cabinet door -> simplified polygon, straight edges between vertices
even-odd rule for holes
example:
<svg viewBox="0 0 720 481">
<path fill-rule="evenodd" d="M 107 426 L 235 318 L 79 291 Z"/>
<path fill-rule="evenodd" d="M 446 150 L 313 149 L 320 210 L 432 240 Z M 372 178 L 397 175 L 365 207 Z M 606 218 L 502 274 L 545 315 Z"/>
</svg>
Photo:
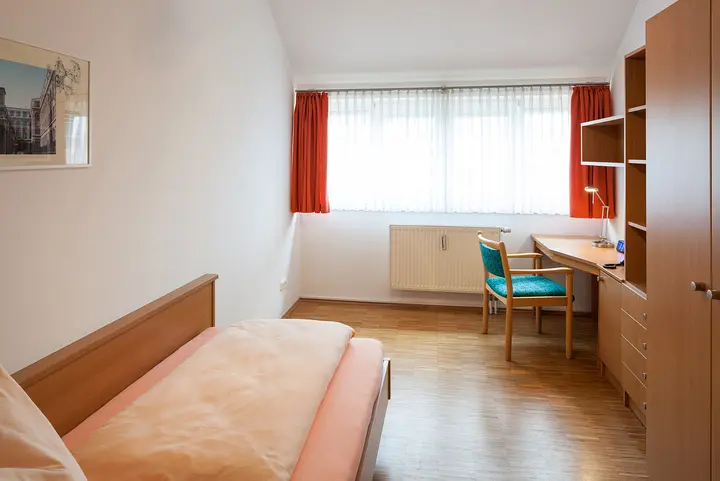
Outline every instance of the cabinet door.
<svg viewBox="0 0 720 481">
<path fill-rule="evenodd" d="M 712 97 L 712 219 L 712 289 L 716 290 L 720 289 L 720 0 L 712 0 Z M 713 301 L 711 306 L 712 316 L 712 442 L 712 481 L 720 481 L 720 301 Z"/>
<path fill-rule="evenodd" d="M 652 377 L 647 393 L 647 456 L 651 478 L 655 481 L 705 481 L 711 478 L 711 357 L 710 303 L 703 292 L 691 292 L 690 281 L 709 283 L 711 263 L 710 188 L 710 42 L 710 0 L 680 0 L 647 22 L 646 70 L 647 74 L 647 279 L 649 353 L 648 371 Z"/>
<path fill-rule="evenodd" d="M 621 302 L 621 284 L 617 281 L 603 272 L 598 277 L 598 344 L 599 356 L 606 369 L 610 371 L 617 381 L 621 382 L 622 371 L 621 350 L 620 308 Z"/>
</svg>

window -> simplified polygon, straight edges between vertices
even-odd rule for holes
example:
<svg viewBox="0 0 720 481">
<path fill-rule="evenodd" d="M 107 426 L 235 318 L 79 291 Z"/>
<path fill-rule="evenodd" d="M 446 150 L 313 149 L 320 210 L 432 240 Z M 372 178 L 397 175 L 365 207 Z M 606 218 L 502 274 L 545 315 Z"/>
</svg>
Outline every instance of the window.
<svg viewBox="0 0 720 481">
<path fill-rule="evenodd" d="M 331 207 L 336 210 L 439 212 L 470 213 L 569 214 L 570 86 L 534 86 L 530 87 L 498 87 L 463 89 L 393 90 L 334 92 L 330 94 L 328 162 L 328 185 Z"/>
</svg>

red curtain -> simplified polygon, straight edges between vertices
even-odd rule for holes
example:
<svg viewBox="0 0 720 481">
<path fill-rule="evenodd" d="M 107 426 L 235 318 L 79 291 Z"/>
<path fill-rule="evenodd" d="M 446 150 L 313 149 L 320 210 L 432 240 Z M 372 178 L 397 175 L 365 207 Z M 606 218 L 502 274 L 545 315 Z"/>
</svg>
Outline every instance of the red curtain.
<svg viewBox="0 0 720 481">
<path fill-rule="evenodd" d="M 296 103 L 293 122 L 293 138 L 291 180 L 291 209 L 293 213 L 326 213 L 330 211 L 327 193 L 328 122 L 328 110 L 329 102 L 327 93 L 298 92 L 296 96 Z"/>
<path fill-rule="evenodd" d="M 602 203 L 596 200 L 593 205 L 592 199 L 593 195 L 584 191 L 584 187 L 592 185 L 599 188 L 599 194 L 609 207 L 609 218 L 615 218 L 615 169 L 608 167 L 581 166 L 581 123 L 611 116 L 612 107 L 610 86 L 577 86 L 573 88 L 571 103 L 571 142 L 570 169 L 570 216 L 576 218 L 601 218 Z"/>
</svg>

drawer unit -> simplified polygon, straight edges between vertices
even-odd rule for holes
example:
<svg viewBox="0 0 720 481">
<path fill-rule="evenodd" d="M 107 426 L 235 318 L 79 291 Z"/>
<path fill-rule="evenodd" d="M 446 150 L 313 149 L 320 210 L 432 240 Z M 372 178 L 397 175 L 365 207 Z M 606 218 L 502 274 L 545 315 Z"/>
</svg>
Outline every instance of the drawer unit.
<svg viewBox="0 0 720 481">
<path fill-rule="evenodd" d="M 647 368 L 647 359 L 632 345 L 626 339 L 622 339 L 622 363 L 627 368 L 647 387 L 648 383 Z"/>
<path fill-rule="evenodd" d="M 640 408 L 645 413 L 647 409 L 647 395 L 646 388 L 627 366 L 624 366 L 622 383 L 624 389 L 629 396 Z"/>
<path fill-rule="evenodd" d="M 632 344 L 646 359 L 648 355 L 648 330 L 624 311 L 621 311 L 621 331 L 622 337 Z"/>
<path fill-rule="evenodd" d="M 647 329 L 647 301 L 626 284 L 623 287 L 622 301 L 621 305 L 623 310 Z"/>
</svg>

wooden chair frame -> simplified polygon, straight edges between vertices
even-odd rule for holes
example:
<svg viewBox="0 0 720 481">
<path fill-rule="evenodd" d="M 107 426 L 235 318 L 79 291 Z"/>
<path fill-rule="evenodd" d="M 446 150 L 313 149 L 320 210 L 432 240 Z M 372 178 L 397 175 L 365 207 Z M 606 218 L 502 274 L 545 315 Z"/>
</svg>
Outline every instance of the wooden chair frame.
<svg viewBox="0 0 720 481">
<path fill-rule="evenodd" d="M 573 289 L 573 269 L 565 267 L 542 269 L 542 253 L 528 253 L 508 254 L 504 242 L 491 240 L 483 237 L 481 230 L 478 234 L 479 243 L 500 252 L 507 288 L 507 297 L 500 295 L 488 286 L 487 281 L 491 274 L 483 264 L 484 275 L 483 280 L 483 309 L 482 334 L 488 334 L 489 298 L 490 292 L 497 297 L 506 307 L 505 352 L 506 362 L 511 360 L 513 317 L 513 307 L 534 307 L 536 328 L 538 333 L 542 333 L 542 306 L 566 306 L 566 357 L 569 359 L 573 357 L 573 315 L 572 311 Z M 565 274 L 565 280 L 566 296 L 513 297 L 512 275 L 541 275 L 543 274 Z M 510 269 L 509 259 L 516 259 L 523 258 L 533 259 L 533 269 Z"/>
</svg>

